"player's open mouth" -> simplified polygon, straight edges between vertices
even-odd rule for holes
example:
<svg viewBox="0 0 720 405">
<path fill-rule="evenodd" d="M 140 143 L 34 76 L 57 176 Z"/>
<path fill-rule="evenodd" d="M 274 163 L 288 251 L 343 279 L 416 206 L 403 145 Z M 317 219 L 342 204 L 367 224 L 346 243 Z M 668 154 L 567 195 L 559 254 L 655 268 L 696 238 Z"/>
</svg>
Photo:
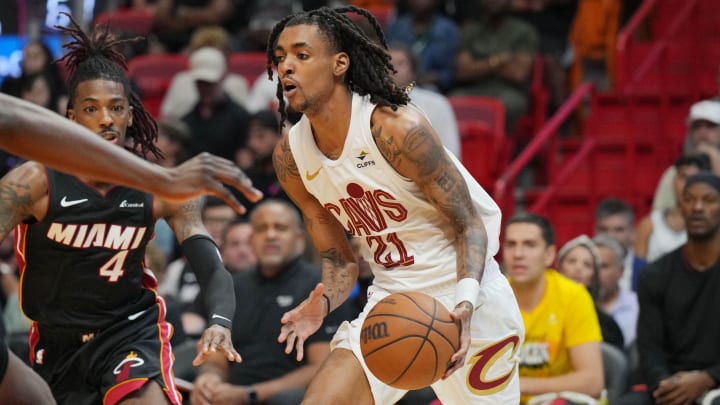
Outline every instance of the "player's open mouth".
<svg viewBox="0 0 720 405">
<path fill-rule="evenodd" d="M 114 132 L 110 131 L 105 131 L 100 134 L 105 140 L 106 140 L 112 143 L 117 144 L 118 139 L 118 135 Z"/>
</svg>

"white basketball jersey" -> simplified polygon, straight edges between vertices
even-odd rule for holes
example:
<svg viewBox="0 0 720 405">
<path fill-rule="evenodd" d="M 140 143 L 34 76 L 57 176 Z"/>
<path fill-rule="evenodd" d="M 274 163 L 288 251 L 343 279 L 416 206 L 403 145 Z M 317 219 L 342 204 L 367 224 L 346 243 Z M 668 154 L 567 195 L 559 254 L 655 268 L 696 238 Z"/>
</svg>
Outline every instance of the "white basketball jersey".
<svg viewBox="0 0 720 405">
<path fill-rule="evenodd" d="M 427 289 L 456 281 L 456 236 L 447 219 L 429 202 L 416 184 L 398 173 L 385 159 L 377 147 L 371 133 L 371 116 L 376 106 L 368 98 L 353 93 L 351 122 L 342 153 L 337 160 L 330 159 L 321 152 L 314 141 L 309 120 L 305 116 L 289 131 L 289 144 L 305 187 L 328 211 L 332 213 L 353 237 L 363 238 L 362 255 L 371 266 L 375 277 L 373 284 L 390 292 Z M 463 175 L 476 209 L 483 220 L 488 236 L 487 257 L 483 281 L 490 280 L 501 273 L 493 257 L 498 251 L 501 217 L 499 207 L 450 152 L 446 153 Z"/>
</svg>

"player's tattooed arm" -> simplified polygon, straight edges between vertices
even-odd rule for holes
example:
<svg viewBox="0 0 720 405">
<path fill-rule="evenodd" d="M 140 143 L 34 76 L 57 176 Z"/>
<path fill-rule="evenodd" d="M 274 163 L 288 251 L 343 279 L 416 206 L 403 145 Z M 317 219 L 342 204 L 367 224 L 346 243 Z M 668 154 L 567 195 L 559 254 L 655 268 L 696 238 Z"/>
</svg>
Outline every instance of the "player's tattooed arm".
<svg viewBox="0 0 720 405">
<path fill-rule="evenodd" d="M 279 180 L 284 190 L 302 212 L 306 229 L 322 259 L 323 282 L 325 289 L 324 293 L 330 301 L 331 305 L 330 311 L 340 305 L 348 297 L 357 277 L 358 271 L 357 261 L 353 253 L 342 226 L 332 214 L 324 208 L 320 202 L 306 190 L 301 178 L 286 135 L 275 148 L 273 155 L 273 163 Z"/>
<path fill-rule="evenodd" d="M 178 241 L 181 243 L 186 239 L 194 235 L 209 235 L 202 221 L 201 213 L 203 198 L 191 200 L 182 203 L 172 203 L 164 201 L 159 201 L 160 206 L 156 210 L 160 216 L 165 218 L 172 229 Z"/>
<path fill-rule="evenodd" d="M 372 131 L 374 139 L 384 157 L 400 174 L 413 180 L 421 189 L 430 202 L 449 220 L 457 234 L 458 263 L 457 265 L 458 279 L 470 277 L 480 280 L 483 274 L 486 255 L 487 235 L 484 225 L 474 207 L 466 184 L 461 174 L 448 155 L 434 130 L 425 119 L 411 109 L 405 108 L 394 112 L 388 109 L 378 109 L 373 117 Z"/>
<path fill-rule="evenodd" d="M 300 180 L 300 174 L 290 148 L 287 136 L 287 134 L 276 147 L 273 154 L 273 163 L 278 179 L 283 183 L 290 180 L 293 178 Z"/>
<path fill-rule="evenodd" d="M 47 204 L 47 180 L 44 167 L 36 162 L 27 162 L 10 171 L 0 181 L 0 241 L 4 238 L 14 227 L 24 220 L 42 215 L 46 212 Z"/>
</svg>

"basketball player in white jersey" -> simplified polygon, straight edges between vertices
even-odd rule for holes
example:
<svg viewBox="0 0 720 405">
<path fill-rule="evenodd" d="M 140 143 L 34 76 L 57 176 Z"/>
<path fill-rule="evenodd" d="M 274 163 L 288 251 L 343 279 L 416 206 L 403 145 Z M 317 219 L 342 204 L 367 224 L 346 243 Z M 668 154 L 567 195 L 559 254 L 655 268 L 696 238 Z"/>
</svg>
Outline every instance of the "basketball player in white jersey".
<svg viewBox="0 0 720 405">
<path fill-rule="evenodd" d="M 326 315 L 348 298 L 358 275 L 358 264 L 345 235 L 362 239 L 362 257 L 371 264 L 375 279 L 368 291 L 369 301 L 358 318 L 341 326 L 333 340 L 333 351 L 308 388 L 304 404 L 356 403 L 361 404 L 393 404 L 406 393 L 382 383 L 369 372 L 363 361 L 359 344 L 360 329 L 365 315 L 383 296 L 400 291 L 421 291 L 438 298 L 451 312 L 461 328 L 461 344 L 443 378 L 431 386 L 445 404 L 508 404 L 520 402 L 516 354 L 524 335 L 523 323 L 513 293 L 493 258 L 499 245 L 500 213 L 496 204 L 451 154 L 447 152 L 423 113 L 409 105 L 406 91 L 397 87 L 389 74 L 392 67 L 381 27 L 369 12 L 354 7 L 322 8 L 289 16 L 277 23 L 268 40 L 268 57 L 279 73 L 279 112 L 285 111 L 284 95 L 291 108 L 305 114 L 276 147 L 273 161 L 281 184 L 303 212 L 308 230 L 322 258 L 323 280 L 303 303 L 285 314 L 279 341 L 286 342 L 287 354 L 295 348 L 301 360 L 303 342 L 318 329 Z M 374 44 L 344 13 L 354 12 L 370 21 L 384 47 Z"/>
</svg>

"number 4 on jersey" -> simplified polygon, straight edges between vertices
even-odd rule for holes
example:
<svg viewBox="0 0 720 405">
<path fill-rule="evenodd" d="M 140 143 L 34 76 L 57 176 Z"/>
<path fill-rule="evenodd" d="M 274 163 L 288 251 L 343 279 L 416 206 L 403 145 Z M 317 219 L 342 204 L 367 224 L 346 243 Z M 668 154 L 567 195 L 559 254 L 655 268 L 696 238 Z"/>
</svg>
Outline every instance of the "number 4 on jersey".
<svg viewBox="0 0 720 405">
<path fill-rule="evenodd" d="M 124 266 L 129 250 L 122 250 L 117 253 L 102 266 L 100 267 L 99 271 L 99 275 L 103 277 L 108 277 L 108 282 L 116 282 L 125 274 Z"/>
</svg>

